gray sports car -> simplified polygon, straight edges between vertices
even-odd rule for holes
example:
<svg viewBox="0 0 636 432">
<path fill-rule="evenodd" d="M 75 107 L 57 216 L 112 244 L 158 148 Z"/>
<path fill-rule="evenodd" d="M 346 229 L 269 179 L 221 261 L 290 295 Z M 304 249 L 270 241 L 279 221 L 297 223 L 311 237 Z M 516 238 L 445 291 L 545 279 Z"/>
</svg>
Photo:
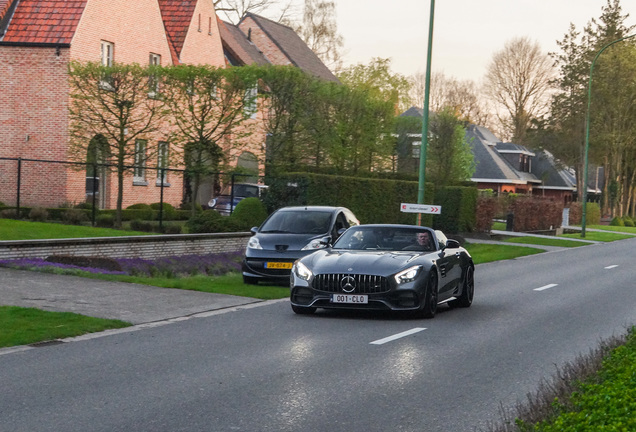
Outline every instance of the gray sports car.
<svg viewBox="0 0 636 432">
<path fill-rule="evenodd" d="M 434 318 L 438 304 L 447 303 L 452 307 L 468 307 L 472 304 L 474 292 L 474 266 L 471 256 L 456 240 L 448 239 L 442 232 L 419 226 L 378 224 L 351 227 L 330 247 L 315 252 L 296 261 L 293 266 L 290 279 L 291 289 L 290 299 L 293 311 L 299 314 L 311 314 L 318 308 L 334 308 L 403 311 L 411 311 L 425 318 Z"/>
</svg>

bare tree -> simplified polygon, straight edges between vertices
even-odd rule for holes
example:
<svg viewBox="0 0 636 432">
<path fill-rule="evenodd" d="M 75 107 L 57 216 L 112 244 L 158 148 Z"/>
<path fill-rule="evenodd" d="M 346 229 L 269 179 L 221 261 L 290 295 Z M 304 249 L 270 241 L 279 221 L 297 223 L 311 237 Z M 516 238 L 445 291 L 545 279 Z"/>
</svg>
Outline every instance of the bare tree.
<svg viewBox="0 0 636 432">
<path fill-rule="evenodd" d="M 436 112 L 440 112 L 446 108 L 450 109 L 460 120 L 486 126 L 489 121 L 490 116 L 485 108 L 478 88 L 474 81 L 470 80 L 459 80 L 455 78 L 447 77 L 442 73 L 437 72 L 432 74 L 430 84 L 429 106 L 431 111 Z M 408 78 L 411 85 L 410 94 L 412 104 L 418 107 L 422 107 L 423 103 L 425 87 L 425 74 L 420 71 Z"/>
<path fill-rule="evenodd" d="M 532 119 L 539 118 L 546 114 L 548 107 L 548 98 L 554 71 L 551 60 L 547 54 L 542 53 L 538 42 L 532 42 L 526 37 L 512 39 L 507 42 L 502 50 L 495 53 L 487 69 L 484 90 L 497 106 L 503 109 L 503 114 L 498 113 L 499 120 L 514 142 L 524 144 L 526 133 Z"/>
<path fill-rule="evenodd" d="M 342 68 L 342 61 L 341 50 L 344 44 L 343 37 L 338 33 L 337 28 L 335 6 L 335 2 L 327 0 L 305 0 L 304 5 L 304 10 L 302 22 L 292 26 L 298 34 L 315 54 L 330 68 L 337 71 Z"/>
<path fill-rule="evenodd" d="M 228 21 L 237 24 L 248 12 L 256 14 L 267 14 L 268 18 L 272 19 L 278 22 L 284 21 L 292 13 L 291 6 L 291 0 L 287 3 L 276 0 L 214 0 L 214 6 L 217 13 L 222 12 Z M 272 17 L 274 11 L 278 16 Z"/>
</svg>

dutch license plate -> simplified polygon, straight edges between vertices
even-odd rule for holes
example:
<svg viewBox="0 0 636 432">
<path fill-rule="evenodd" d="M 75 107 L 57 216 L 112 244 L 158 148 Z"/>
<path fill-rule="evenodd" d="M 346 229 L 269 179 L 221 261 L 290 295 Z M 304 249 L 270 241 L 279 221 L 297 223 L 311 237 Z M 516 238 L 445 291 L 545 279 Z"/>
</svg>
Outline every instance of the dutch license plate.
<svg viewBox="0 0 636 432">
<path fill-rule="evenodd" d="M 331 302 L 334 303 L 360 304 L 368 304 L 368 295 L 361 295 L 339 294 L 332 294 L 331 298 Z"/>
<path fill-rule="evenodd" d="M 266 262 L 265 264 L 265 268 L 272 269 L 291 269 L 292 267 L 292 263 L 290 262 Z"/>
</svg>

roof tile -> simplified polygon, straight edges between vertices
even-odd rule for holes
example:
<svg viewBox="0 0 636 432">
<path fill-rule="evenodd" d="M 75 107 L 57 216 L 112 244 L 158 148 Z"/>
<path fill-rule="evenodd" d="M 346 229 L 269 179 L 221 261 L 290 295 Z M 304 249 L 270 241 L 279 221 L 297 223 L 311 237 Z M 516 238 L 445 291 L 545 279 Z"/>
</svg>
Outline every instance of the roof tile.
<svg viewBox="0 0 636 432">
<path fill-rule="evenodd" d="M 174 63 L 177 64 L 191 22 L 197 2 L 197 0 L 158 0 L 162 16 Z"/>
<path fill-rule="evenodd" d="M 17 7 L 6 32 L 3 41 L 8 42 L 42 43 L 70 43 L 85 7 L 87 0 L 22 0 Z M 2 8 L 2 2 L 7 0 L 0 0 L 0 12 Z"/>
</svg>

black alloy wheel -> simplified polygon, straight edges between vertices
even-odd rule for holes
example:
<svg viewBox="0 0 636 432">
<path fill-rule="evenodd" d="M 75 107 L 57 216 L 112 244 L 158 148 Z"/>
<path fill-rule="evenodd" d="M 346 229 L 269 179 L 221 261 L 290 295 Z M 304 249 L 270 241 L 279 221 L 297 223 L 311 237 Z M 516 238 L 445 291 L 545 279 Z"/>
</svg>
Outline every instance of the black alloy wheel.
<svg viewBox="0 0 636 432">
<path fill-rule="evenodd" d="M 448 303 L 452 307 L 458 307 L 467 308 L 471 306 L 473 300 L 474 294 L 474 268 L 470 265 L 465 269 L 465 274 L 463 280 L 462 292 L 460 296 L 454 300 Z"/>
<path fill-rule="evenodd" d="M 421 316 L 424 318 L 433 318 L 436 314 L 438 303 L 438 291 L 437 276 L 436 272 L 433 267 L 430 271 L 427 283 L 426 292 L 424 298 L 424 303 L 423 307 L 421 311 Z"/>
</svg>

